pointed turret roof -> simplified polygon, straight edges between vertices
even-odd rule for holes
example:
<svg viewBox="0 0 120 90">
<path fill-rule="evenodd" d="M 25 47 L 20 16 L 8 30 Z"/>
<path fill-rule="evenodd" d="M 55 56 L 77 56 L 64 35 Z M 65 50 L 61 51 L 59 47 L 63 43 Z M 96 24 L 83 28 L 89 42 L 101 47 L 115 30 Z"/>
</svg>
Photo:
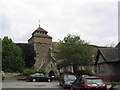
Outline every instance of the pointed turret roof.
<svg viewBox="0 0 120 90">
<path fill-rule="evenodd" d="M 37 31 L 45 32 L 47 35 L 48 32 L 42 28 L 40 27 L 38 27 L 32 34 L 32 35 Z"/>
<path fill-rule="evenodd" d="M 32 34 L 32 36 L 28 41 L 34 37 L 47 38 L 48 38 L 52 39 L 53 38 L 46 34 L 48 33 L 48 32 L 39 26 Z"/>
</svg>

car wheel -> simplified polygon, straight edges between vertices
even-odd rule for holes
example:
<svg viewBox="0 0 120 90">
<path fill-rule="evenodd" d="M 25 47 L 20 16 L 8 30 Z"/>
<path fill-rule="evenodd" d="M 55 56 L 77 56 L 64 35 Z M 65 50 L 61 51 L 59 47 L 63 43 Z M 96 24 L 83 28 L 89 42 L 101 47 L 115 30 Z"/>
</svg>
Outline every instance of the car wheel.
<svg viewBox="0 0 120 90">
<path fill-rule="evenodd" d="M 85 90 L 84 87 L 83 89 L 79 89 L 81 90 Z"/>
<path fill-rule="evenodd" d="M 33 82 L 36 82 L 36 79 L 32 79 Z"/>
<path fill-rule="evenodd" d="M 48 82 L 52 81 L 50 80 L 52 79 L 48 79 Z"/>
<path fill-rule="evenodd" d="M 68 87 L 63 86 L 63 89 L 66 89 Z"/>
<path fill-rule="evenodd" d="M 70 90 L 74 90 L 74 89 L 71 85 Z"/>
<path fill-rule="evenodd" d="M 60 86 L 62 86 L 60 82 L 59 85 Z"/>
</svg>

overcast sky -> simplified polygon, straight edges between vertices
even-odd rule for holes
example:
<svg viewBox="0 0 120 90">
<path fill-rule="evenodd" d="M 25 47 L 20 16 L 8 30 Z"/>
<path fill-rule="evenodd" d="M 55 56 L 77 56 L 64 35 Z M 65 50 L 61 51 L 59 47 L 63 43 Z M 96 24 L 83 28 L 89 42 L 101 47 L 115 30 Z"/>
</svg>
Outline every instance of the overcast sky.
<svg viewBox="0 0 120 90">
<path fill-rule="evenodd" d="M 40 20 L 40 26 L 46 30 L 48 31 L 48 35 L 52 36 L 54 42 L 59 42 L 57 41 L 61 40 L 69 34 L 75 35 L 79 35 L 83 41 L 84 40 L 91 43 L 90 44 L 106 46 L 106 45 L 117 44 L 118 42 L 118 0 L 0 0 L 0 8 L 2 9 L 0 12 L 0 38 L 2 38 L 5 36 L 7 36 L 17 43 L 27 43 L 27 41 L 31 36 L 32 32 L 38 28 L 39 24 L 39 18 Z"/>
</svg>

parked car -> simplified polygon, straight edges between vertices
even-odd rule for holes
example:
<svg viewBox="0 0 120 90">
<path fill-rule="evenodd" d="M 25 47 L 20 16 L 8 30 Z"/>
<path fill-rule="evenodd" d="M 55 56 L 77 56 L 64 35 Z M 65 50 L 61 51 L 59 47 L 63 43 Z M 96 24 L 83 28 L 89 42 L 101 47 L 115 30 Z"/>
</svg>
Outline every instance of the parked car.
<svg viewBox="0 0 120 90">
<path fill-rule="evenodd" d="M 93 76 L 89 76 L 83 75 L 85 76 L 82 76 L 75 80 L 76 81 L 72 83 L 71 90 L 107 90 L 107 87 L 99 77 Z"/>
<path fill-rule="evenodd" d="M 26 80 L 29 81 L 37 82 L 40 81 L 48 81 L 48 82 L 52 81 L 52 78 L 48 76 L 43 75 L 45 74 L 39 73 L 34 73 L 36 74 L 32 74 L 26 77 Z"/>
<path fill-rule="evenodd" d="M 116 83 L 112 83 L 112 85 L 110 89 L 108 90 L 120 90 L 120 82 Z"/>
<path fill-rule="evenodd" d="M 72 84 L 76 79 L 75 75 L 71 74 L 65 74 L 61 76 L 59 80 L 59 85 L 63 87 L 64 88 L 70 88 Z"/>
</svg>

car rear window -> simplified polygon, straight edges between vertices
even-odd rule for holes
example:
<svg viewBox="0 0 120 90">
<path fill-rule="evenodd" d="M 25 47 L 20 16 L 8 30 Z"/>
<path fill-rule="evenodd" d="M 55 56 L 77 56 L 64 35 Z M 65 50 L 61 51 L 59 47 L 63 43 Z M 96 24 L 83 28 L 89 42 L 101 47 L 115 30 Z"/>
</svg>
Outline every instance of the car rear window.
<svg viewBox="0 0 120 90">
<path fill-rule="evenodd" d="M 103 81 L 101 79 L 97 78 L 86 78 L 87 84 L 93 84 L 102 85 L 103 83 Z"/>
<path fill-rule="evenodd" d="M 65 78 L 66 81 L 73 81 L 77 78 L 73 75 L 67 75 Z"/>
</svg>

